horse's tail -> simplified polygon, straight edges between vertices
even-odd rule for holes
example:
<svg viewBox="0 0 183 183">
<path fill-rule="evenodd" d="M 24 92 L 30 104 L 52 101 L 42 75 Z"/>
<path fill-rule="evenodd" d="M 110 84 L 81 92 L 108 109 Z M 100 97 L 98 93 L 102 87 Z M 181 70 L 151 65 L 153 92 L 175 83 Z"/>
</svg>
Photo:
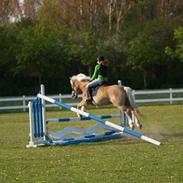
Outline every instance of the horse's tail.
<svg viewBox="0 0 183 183">
<path fill-rule="evenodd" d="M 142 114 L 138 108 L 138 107 L 135 102 L 134 96 L 132 94 L 132 89 L 129 87 L 123 86 L 125 87 L 123 87 L 128 97 L 129 102 L 132 108 L 133 108 L 135 113 L 136 113 L 136 116 L 142 116 Z"/>
</svg>

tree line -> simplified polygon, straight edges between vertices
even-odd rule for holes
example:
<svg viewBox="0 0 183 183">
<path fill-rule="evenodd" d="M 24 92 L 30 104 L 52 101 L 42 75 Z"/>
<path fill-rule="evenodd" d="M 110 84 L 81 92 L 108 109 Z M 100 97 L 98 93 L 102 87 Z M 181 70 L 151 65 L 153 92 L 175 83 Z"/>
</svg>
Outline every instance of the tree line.
<svg viewBox="0 0 183 183">
<path fill-rule="evenodd" d="M 176 87 L 183 87 L 183 14 L 183 1 L 179 0 L 83 0 L 24 0 L 0 0 L 0 44 L 0 96 L 12 95 L 33 94 L 38 91 L 39 83 L 44 83 L 48 89 L 48 93 L 70 93 L 70 88 L 69 77 L 75 74 L 84 73 L 91 76 L 98 55 L 104 55 L 109 62 L 109 76 L 110 84 L 116 83 L 118 79 L 121 79 L 124 85 L 128 85 L 135 89 L 146 89 Z"/>
</svg>

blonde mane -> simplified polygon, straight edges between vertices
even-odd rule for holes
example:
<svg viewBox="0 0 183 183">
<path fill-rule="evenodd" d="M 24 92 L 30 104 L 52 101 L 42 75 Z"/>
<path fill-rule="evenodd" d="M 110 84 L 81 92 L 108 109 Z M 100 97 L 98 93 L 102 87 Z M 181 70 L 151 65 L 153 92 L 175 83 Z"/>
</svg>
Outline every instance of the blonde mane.
<svg viewBox="0 0 183 183">
<path fill-rule="evenodd" d="M 84 74 L 80 73 L 80 74 L 72 76 L 70 79 L 71 86 L 72 84 L 73 86 L 73 82 L 77 80 L 78 81 L 91 81 L 91 77 L 87 76 Z"/>
</svg>

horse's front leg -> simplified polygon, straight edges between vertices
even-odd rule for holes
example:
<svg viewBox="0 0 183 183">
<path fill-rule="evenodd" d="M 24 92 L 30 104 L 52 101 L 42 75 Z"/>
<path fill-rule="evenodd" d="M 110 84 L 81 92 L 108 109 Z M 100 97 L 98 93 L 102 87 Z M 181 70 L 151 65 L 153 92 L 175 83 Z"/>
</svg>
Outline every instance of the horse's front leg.
<svg viewBox="0 0 183 183">
<path fill-rule="evenodd" d="M 80 111 L 84 111 L 85 110 L 86 102 L 87 101 L 83 100 L 77 105 L 77 109 L 82 110 Z M 77 113 L 77 116 L 81 118 L 83 116 L 81 114 Z"/>
</svg>

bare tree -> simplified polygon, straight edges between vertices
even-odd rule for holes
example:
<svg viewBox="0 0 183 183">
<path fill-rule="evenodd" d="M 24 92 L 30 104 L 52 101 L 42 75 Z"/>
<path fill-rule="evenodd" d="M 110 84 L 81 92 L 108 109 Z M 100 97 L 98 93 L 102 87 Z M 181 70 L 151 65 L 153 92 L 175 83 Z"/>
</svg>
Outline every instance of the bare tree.
<svg viewBox="0 0 183 183">
<path fill-rule="evenodd" d="M 38 11 L 42 4 L 42 0 L 24 0 L 23 9 L 24 7 L 23 13 L 24 11 L 24 16 L 27 17 L 33 18 L 37 15 Z"/>
<path fill-rule="evenodd" d="M 181 0 L 161 0 L 159 4 L 159 7 L 161 15 L 164 18 L 169 18 L 175 16 L 179 14 L 182 14 L 183 5 L 183 1 Z"/>
<path fill-rule="evenodd" d="M 10 22 L 10 21 L 14 21 L 16 19 L 21 17 L 22 15 L 21 7 L 19 3 L 19 0 L 1 0 L 0 3 L 0 23 L 2 24 L 6 24 Z"/>
<path fill-rule="evenodd" d="M 109 27 L 108 28 L 110 33 L 112 30 L 112 24 L 113 16 L 116 4 L 116 0 L 109 0 L 108 4 L 109 10 L 108 17 Z"/>
</svg>

